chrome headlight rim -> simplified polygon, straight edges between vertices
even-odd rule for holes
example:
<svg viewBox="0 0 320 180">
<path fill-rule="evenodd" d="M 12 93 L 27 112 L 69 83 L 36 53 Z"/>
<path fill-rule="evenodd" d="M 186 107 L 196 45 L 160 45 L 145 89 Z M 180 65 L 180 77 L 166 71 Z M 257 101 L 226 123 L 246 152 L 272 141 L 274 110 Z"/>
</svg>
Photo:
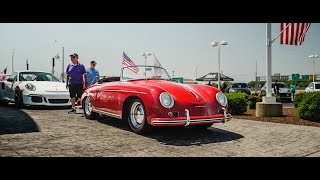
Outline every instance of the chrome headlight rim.
<svg viewBox="0 0 320 180">
<path fill-rule="evenodd" d="M 162 92 L 159 96 L 159 100 L 162 106 L 169 109 L 173 107 L 174 105 L 174 99 L 171 94 L 170 94 L 167 92 Z M 169 104 L 165 104 L 163 101 L 163 98 L 166 96 L 170 98 L 170 102 Z"/>
<path fill-rule="evenodd" d="M 224 107 L 226 107 L 228 103 L 226 96 L 221 92 L 218 92 L 216 95 L 216 99 L 219 104 Z M 223 98 L 223 102 L 220 101 L 221 96 Z"/>
<path fill-rule="evenodd" d="M 31 91 L 35 91 L 36 89 L 36 88 L 33 84 L 29 83 L 28 83 L 25 85 L 26 89 L 27 89 Z"/>
</svg>

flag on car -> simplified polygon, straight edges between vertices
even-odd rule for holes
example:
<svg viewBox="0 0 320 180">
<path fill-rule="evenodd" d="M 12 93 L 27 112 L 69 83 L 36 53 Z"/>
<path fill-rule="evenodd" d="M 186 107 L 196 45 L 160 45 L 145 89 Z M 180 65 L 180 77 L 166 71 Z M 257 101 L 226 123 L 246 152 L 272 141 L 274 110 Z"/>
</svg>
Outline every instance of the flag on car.
<svg viewBox="0 0 320 180">
<path fill-rule="evenodd" d="M 123 59 L 122 63 L 124 67 L 129 67 L 127 68 L 137 74 L 139 70 L 136 66 L 134 62 L 124 53 L 126 52 L 123 52 Z"/>
<path fill-rule="evenodd" d="M 162 67 L 160 63 L 155 55 L 156 54 L 152 54 L 154 55 L 154 67 L 155 65 L 154 70 L 154 75 L 157 76 L 161 76 L 162 74 Z"/>
<path fill-rule="evenodd" d="M 280 40 L 280 44 L 297 45 L 301 45 L 303 42 L 305 38 L 307 32 L 310 27 L 311 23 L 280 23 L 280 32 L 283 31 L 281 34 Z M 282 30 L 285 29 L 284 31 Z"/>
<path fill-rule="evenodd" d="M 6 74 L 7 72 L 7 67 L 2 71 L 4 72 L 0 72 L 0 80 L 2 80 L 2 81 L 6 79 L 6 76 L 1 76 L 1 74 Z"/>
</svg>

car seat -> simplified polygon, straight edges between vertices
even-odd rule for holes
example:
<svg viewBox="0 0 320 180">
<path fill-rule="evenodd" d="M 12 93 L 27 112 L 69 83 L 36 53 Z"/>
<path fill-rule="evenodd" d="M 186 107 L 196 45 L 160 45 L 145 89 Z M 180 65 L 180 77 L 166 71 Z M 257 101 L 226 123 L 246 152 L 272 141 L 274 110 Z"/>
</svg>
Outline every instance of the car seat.
<svg viewBox="0 0 320 180">
<path fill-rule="evenodd" d="M 28 76 L 24 79 L 27 81 L 32 81 L 32 77 Z"/>
</svg>

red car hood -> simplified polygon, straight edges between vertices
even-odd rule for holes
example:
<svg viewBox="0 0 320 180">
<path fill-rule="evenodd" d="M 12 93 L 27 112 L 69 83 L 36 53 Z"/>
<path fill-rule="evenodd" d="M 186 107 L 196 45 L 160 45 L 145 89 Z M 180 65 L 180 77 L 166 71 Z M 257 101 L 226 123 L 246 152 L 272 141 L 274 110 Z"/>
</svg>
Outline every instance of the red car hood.
<svg viewBox="0 0 320 180">
<path fill-rule="evenodd" d="M 161 80 L 149 80 L 145 81 L 135 81 L 134 83 L 137 85 L 143 85 L 144 87 L 148 87 L 148 89 L 156 89 L 154 88 L 161 89 L 169 93 L 173 96 L 175 100 L 185 101 L 185 102 L 197 105 L 201 105 L 207 103 L 207 98 L 192 87 L 189 86 L 184 84 L 181 84 L 173 82 Z"/>
</svg>

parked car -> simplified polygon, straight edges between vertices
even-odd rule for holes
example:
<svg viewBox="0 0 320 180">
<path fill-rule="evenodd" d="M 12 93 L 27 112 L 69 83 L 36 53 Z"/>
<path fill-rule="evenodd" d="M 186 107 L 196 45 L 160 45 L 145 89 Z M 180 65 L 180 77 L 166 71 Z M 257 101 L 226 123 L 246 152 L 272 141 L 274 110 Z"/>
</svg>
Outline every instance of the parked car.
<svg viewBox="0 0 320 180">
<path fill-rule="evenodd" d="M 245 93 L 249 95 L 251 95 L 251 92 L 247 83 L 233 83 L 230 89 L 229 88 L 229 93 L 234 92 L 241 92 Z"/>
<path fill-rule="evenodd" d="M 279 92 L 280 100 L 283 101 L 292 101 L 292 97 L 291 99 L 292 93 L 290 91 L 290 89 L 286 87 L 284 83 L 282 82 L 278 82 L 279 88 Z M 264 93 L 266 92 L 266 84 L 261 88 L 261 92 Z M 274 90 L 275 82 L 272 82 L 272 93 L 274 93 Z"/>
<path fill-rule="evenodd" d="M 152 70 L 160 67 L 146 66 L 130 66 L 128 67 L 123 67 L 121 73 L 120 77 L 110 77 L 100 80 L 98 84 L 95 84 L 87 88 L 82 95 L 81 101 L 86 119 L 96 119 L 100 114 L 128 121 L 130 126 L 133 131 L 139 134 L 144 132 L 152 126 L 189 126 L 201 128 L 207 128 L 213 125 L 213 123 L 223 123 L 233 118 L 228 112 L 227 99 L 225 95 L 216 88 L 204 85 L 192 84 L 184 84 L 172 82 L 170 77 L 166 70 L 162 68 L 162 76 L 153 76 Z M 137 74 L 129 70 L 134 67 L 139 69 Z"/>
<path fill-rule="evenodd" d="M 7 104 L 10 102 L 15 103 L 15 106 L 19 108 L 26 106 L 31 106 L 35 105 L 38 106 L 69 106 L 71 105 L 69 93 L 66 88 L 65 83 L 60 82 L 55 76 L 48 72 L 40 71 L 27 70 L 25 71 L 18 71 L 14 73 L 6 80 L 0 82 L 1 85 L 0 90 L 0 98 L 1 104 Z"/>
<path fill-rule="evenodd" d="M 311 82 L 305 90 L 305 92 L 311 92 L 320 91 L 320 82 Z"/>
</svg>

